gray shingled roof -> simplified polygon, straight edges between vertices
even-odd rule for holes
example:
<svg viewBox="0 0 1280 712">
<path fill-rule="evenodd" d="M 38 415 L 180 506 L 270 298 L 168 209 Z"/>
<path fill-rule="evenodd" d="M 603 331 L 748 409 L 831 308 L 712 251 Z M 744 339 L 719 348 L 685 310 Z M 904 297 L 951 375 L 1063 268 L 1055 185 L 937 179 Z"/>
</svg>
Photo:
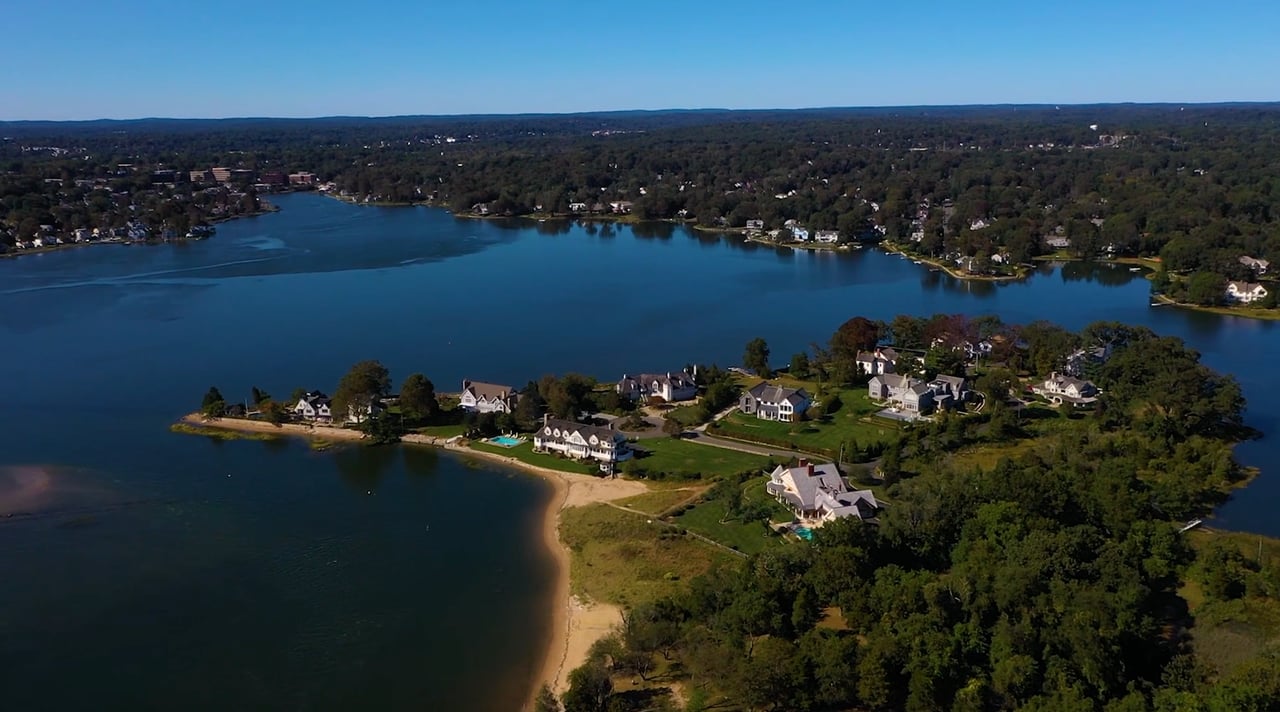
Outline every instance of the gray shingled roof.
<svg viewBox="0 0 1280 712">
<path fill-rule="evenodd" d="M 808 395 L 801 389 L 794 389 L 763 382 L 747 391 L 751 396 L 758 400 L 769 403 L 777 403 L 785 401 L 795 402 L 799 400 L 807 399 Z"/>
<path fill-rule="evenodd" d="M 482 398 L 488 400 L 494 400 L 505 399 L 515 395 L 514 389 L 509 386 L 473 381 L 464 381 L 463 392 L 470 390 L 477 399 Z"/>
<path fill-rule="evenodd" d="M 588 442 L 593 434 L 602 441 L 613 441 L 626 440 L 625 435 L 620 432 L 607 427 L 589 425 L 567 420 L 547 418 L 540 433 L 541 437 L 559 441 L 567 440 L 574 432 L 578 432 Z M 562 435 L 558 437 L 547 433 L 547 429 L 551 429 L 553 434 L 558 429 Z"/>
</svg>

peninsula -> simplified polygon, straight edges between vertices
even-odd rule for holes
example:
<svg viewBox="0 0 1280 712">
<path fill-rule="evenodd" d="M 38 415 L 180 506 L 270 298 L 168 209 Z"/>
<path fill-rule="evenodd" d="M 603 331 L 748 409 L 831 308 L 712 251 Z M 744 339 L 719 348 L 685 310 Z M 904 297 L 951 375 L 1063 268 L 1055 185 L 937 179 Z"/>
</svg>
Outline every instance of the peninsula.
<svg viewBox="0 0 1280 712">
<path fill-rule="evenodd" d="M 325 438 L 432 445 L 538 474 L 554 484 L 543 533 L 560 569 L 555 629 L 533 706 L 541 711 L 585 696 L 618 700 L 619 707 L 667 696 L 676 704 L 751 708 L 785 699 L 788 709 L 927 706 L 969 694 L 1018 706 L 1071 697 L 1149 704 L 1167 696 L 1280 695 L 1270 648 L 1278 633 L 1262 622 L 1262 611 L 1280 611 L 1273 544 L 1204 529 L 1201 521 L 1251 474 L 1233 463 L 1231 446 L 1252 435 L 1240 420 L 1244 403 L 1234 379 L 1210 372 L 1179 340 L 1104 321 L 1075 334 L 1041 323 L 1014 327 L 991 319 L 899 317 L 888 323 L 855 317 L 840 327 L 825 346 L 775 370 L 763 338 L 748 343 L 738 371 L 710 366 L 623 376 L 611 384 L 574 374 L 532 382 L 523 389 L 467 380 L 456 394 L 438 395 L 426 377 L 412 374 L 395 396 L 381 364 L 362 361 L 342 379 L 333 397 L 307 390 L 279 405 L 260 390 L 248 409 L 230 408 L 214 388 L 188 425 Z M 1203 667 L 1193 688 L 1172 687 L 1168 671 L 1190 663 Z M 1243 629 L 1251 642 L 1227 660 L 1211 651 Z M 1089 636 L 1070 635 L 1081 615 L 1131 623 L 1089 625 Z M 998 658 L 969 655 L 959 635 L 984 650 L 1010 645 Z M 1032 672 L 1049 667 L 1072 672 L 1062 679 Z M 1012 684 L 1009 665 L 1025 672 Z M 590 423 L 569 416 L 594 412 Z"/>
</svg>

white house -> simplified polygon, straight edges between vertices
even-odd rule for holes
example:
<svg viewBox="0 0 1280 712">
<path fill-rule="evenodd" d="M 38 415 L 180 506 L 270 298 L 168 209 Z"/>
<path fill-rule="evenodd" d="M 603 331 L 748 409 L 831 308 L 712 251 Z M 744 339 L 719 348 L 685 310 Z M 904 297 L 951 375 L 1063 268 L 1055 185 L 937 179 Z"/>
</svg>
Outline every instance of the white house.
<svg viewBox="0 0 1280 712">
<path fill-rule="evenodd" d="M 745 229 L 749 230 L 760 231 L 764 230 L 764 221 L 761 219 L 751 219 L 746 221 Z"/>
<path fill-rule="evenodd" d="M 362 423 L 375 415 L 385 412 L 386 408 L 380 400 L 375 399 L 363 405 L 352 403 L 348 405 L 346 422 L 349 424 L 358 424 Z"/>
<path fill-rule="evenodd" d="M 543 426 L 534 434 L 534 449 L 538 451 L 559 453 L 567 457 L 578 459 L 589 459 L 610 464 L 626 460 L 632 456 L 632 452 L 624 434 L 606 427 L 593 426 L 544 416 Z"/>
<path fill-rule="evenodd" d="M 311 422 L 332 422 L 331 399 L 321 391 L 309 391 L 304 394 L 295 405 L 292 410 L 295 415 Z"/>
<path fill-rule="evenodd" d="M 465 380 L 462 383 L 462 391 L 459 404 L 464 410 L 481 413 L 510 413 L 514 410 L 518 396 L 515 390 L 509 386 Z"/>
<path fill-rule="evenodd" d="M 839 232 L 835 230 L 817 230 L 814 236 L 815 243 L 832 244 L 839 242 Z"/>
<path fill-rule="evenodd" d="M 1267 289 L 1262 285 L 1258 283 L 1241 282 L 1233 281 L 1228 283 L 1226 291 L 1227 298 L 1232 301 L 1243 304 L 1248 304 L 1264 298 L 1268 295 Z"/>
<path fill-rule="evenodd" d="M 802 389 L 794 389 L 761 382 L 740 396 L 739 410 L 744 413 L 761 419 L 789 422 L 797 421 L 809 407 L 811 400 L 808 394 Z"/>
<path fill-rule="evenodd" d="M 651 398 L 660 398 L 667 402 L 690 400 L 696 397 L 697 389 L 694 376 L 684 371 L 676 371 L 663 374 L 652 374 L 624 375 L 616 385 L 616 389 L 619 394 L 631 400 L 647 400 Z"/>
<path fill-rule="evenodd" d="M 796 467 L 778 466 L 771 474 L 765 490 L 802 520 L 819 524 L 829 521 L 850 516 L 864 519 L 874 516 L 879 507 L 873 493 L 869 490 L 851 491 L 832 463 L 815 465 L 802 458 Z"/>
<path fill-rule="evenodd" d="M 810 238 L 810 231 L 806 228 L 798 226 L 790 228 L 793 240 L 797 242 L 807 242 Z"/>
<path fill-rule="evenodd" d="M 871 399 L 890 402 L 908 413 L 925 413 L 935 406 L 935 393 L 923 380 L 890 373 L 873 376 L 868 383 L 868 394 Z"/>
<path fill-rule="evenodd" d="M 569 208 L 571 212 L 577 213 L 586 211 L 588 206 L 585 202 L 569 202 Z"/>
<path fill-rule="evenodd" d="M 878 348 L 871 352 L 860 351 L 856 355 L 855 361 L 860 374 L 871 375 L 894 373 L 898 355 L 893 348 Z"/>
<path fill-rule="evenodd" d="M 1269 261 L 1264 259 L 1255 258 L 1250 256 L 1243 256 L 1238 259 L 1239 263 L 1253 270 L 1256 274 L 1260 275 L 1265 274 L 1269 268 Z"/>
<path fill-rule="evenodd" d="M 1100 346 L 1084 349 L 1080 349 L 1068 355 L 1065 360 L 1064 370 L 1067 375 L 1081 378 L 1089 366 L 1105 363 L 1111 356 L 1112 348 L 1110 344 L 1105 344 Z"/>
<path fill-rule="evenodd" d="M 1066 403 L 1074 405 L 1086 405 L 1096 402 L 1099 391 L 1092 382 L 1064 375 L 1054 372 L 1041 383 L 1032 388 L 1033 392 L 1044 397 L 1052 402 L 1061 404 Z"/>
</svg>

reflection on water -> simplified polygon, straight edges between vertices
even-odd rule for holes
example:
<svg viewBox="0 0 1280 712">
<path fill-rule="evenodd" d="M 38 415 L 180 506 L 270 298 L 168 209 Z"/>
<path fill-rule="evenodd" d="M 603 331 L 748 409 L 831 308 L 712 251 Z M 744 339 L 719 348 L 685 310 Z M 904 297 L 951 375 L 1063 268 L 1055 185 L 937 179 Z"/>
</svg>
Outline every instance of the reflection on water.
<svg viewBox="0 0 1280 712">
<path fill-rule="evenodd" d="M 397 463 L 401 458 L 401 448 L 358 445 L 342 445 L 333 451 L 332 457 L 344 483 L 357 492 L 375 492 L 385 476 Z"/>
<path fill-rule="evenodd" d="M 638 238 L 669 240 L 674 236 L 676 229 L 675 224 L 664 222 L 642 222 L 631 225 L 630 228 L 633 235 Z M 689 230 L 689 233 L 700 238 L 704 234 L 697 231 Z"/>
<path fill-rule="evenodd" d="M 1062 262 L 1060 269 L 1061 278 L 1064 282 L 1081 281 L 1096 283 L 1105 286 L 1122 286 L 1134 280 L 1143 278 L 1140 273 L 1130 272 L 1128 267 L 1122 265 L 1081 261 Z"/>
<path fill-rule="evenodd" d="M 87 473 L 70 468 L 48 465 L 2 465 L 0 469 L 0 518 L 31 517 L 67 512 L 80 512 L 91 508 L 120 503 L 120 498 L 102 485 L 89 479 Z"/>
</svg>

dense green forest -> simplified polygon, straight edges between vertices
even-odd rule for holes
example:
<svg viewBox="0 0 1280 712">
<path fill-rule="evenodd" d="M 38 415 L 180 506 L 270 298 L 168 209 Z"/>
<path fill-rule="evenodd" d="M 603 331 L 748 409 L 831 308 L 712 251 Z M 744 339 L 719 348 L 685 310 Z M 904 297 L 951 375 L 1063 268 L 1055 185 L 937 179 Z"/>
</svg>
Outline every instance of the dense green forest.
<svg viewBox="0 0 1280 712">
<path fill-rule="evenodd" d="M 740 112 L 712 111 L 493 117 L 414 117 L 359 119 L 11 123 L 0 125 L 0 217 L 11 229 L 26 220 L 41 224 L 59 219 L 53 208 L 85 197 L 59 195 L 69 178 L 113 176 L 120 166 L 189 170 L 217 165 L 253 171 L 309 170 L 351 199 L 363 202 L 428 202 L 464 212 L 482 205 L 490 215 L 557 214 L 615 212 L 610 203 L 629 203 L 630 219 L 686 219 L 710 227 L 742 228 L 753 219 L 773 228 L 793 219 L 812 229 L 838 230 L 845 240 L 883 236 L 909 245 L 920 254 L 1017 263 L 1064 248 L 1079 256 L 1162 256 L 1169 270 L 1243 280 L 1257 276 L 1239 257 L 1280 258 L 1280 107 L 1273 105 L 1110 105 L 1102 106 L 857 109 Z"/>
<path fill-rule="evenodd" d="M 1018 327 L 941 315 L 928 320 L 902 316 L 890 323 L 851 319 L 815 361 L 839 375 L 840 345 L 860 335 L 940 350 L 962 338 L 993 336 L 1009 347 L 980 366 L 976 378 L 991 403 L 979 415 L 944 415 L 906 430 L 880 461 L 886 504 L 877 523 L 843 519 L 816 530 L 814 541 L 773 547 L 629 607 L 621 631 L 598 643 L 588 664 L 574 673 L 563 703 L 566 712 L 643 709 L 645 699 L 628 679 L 680 680 L 690 709 L 791 710 L 1232 710 L 1280 709 L 1280 650 L 1274 643 L 1280 602 L 1280 568 L 1275 551 L 1222 533 L 1179 530 L 1188 517 L 1206 514 L 1248 475 L 1231 458 L 1232 443 L 1251 434 L 1240 423 L 1244 402 L 1234 379 L 1211 372 L 1180 340 L 1113 323 L 1095 323 L 1076 335 L 1043 322 Z M 1104 395 L 1093 408 L 1066 409 L 1039 423 L 1017 408 L 1016 372 L 1050 367 L 1078 345 L 1109 344 L 1112 355 L 1087 370 Z M 956 455 L 981 449 L 1005 455 L 981 467 Z M 556 709 L 559 703 L 544 694 L 541 709 Z"/>
</svg>

